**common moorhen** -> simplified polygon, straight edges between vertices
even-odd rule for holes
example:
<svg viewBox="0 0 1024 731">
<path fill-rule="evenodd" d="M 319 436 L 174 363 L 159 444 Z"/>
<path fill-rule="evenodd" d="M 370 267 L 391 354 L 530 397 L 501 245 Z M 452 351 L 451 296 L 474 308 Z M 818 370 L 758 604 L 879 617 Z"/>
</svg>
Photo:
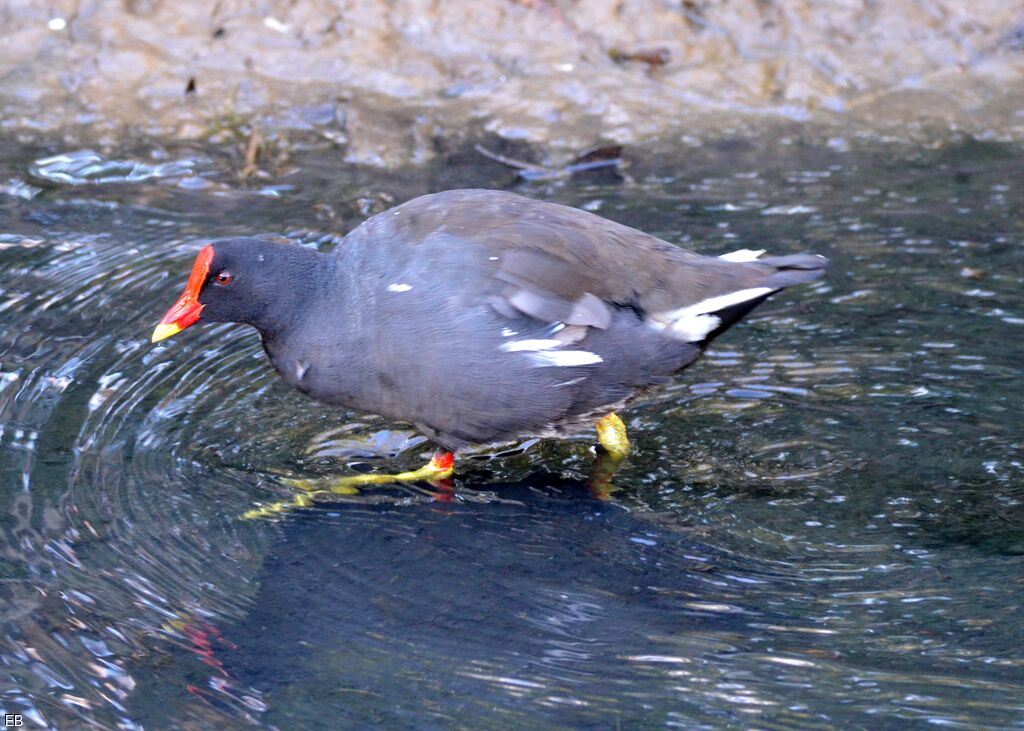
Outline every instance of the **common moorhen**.
<svg viewBox="0 0 1024 731">
<path fill-rule="evenodd" d="M 585 211 L 496 190 L 454 190 L 420 197 L 364 221 L 330 253 L 253 238 L 218 241 L 200 250 L 183 294 L 155 328 L 154 343 L 199 321 L 248 323 L 260 332 L 266 354 L 286 382 L 317 400 L 412 423 L 442 449 L 424 469 L 399 474 L 359 476 L 359 483 L 443 477 L 452 472 L 452 451 L 464 445 L 508 441 L 524 435 L 551 435 L 596 419 L 600 443 L 619 459 L 629 450 L 624 428 L 614 411 L 641 392 L 663 382 L 696 360 L 709 343 L 777 290 L 821 277 L 827 260 L 814 254 L 761 257 L 764 252 L 743 250 L 719 257 L 703 256 Z"/>
</svg>

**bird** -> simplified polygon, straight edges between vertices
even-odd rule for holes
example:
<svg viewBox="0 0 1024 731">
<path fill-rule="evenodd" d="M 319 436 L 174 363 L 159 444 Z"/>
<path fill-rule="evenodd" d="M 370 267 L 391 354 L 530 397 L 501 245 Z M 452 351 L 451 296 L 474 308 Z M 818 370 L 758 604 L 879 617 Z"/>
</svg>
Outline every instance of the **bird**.
<svg viewBox="0 0 1024 731">
<path fill-rule="evenodd" d="M 421 469 L 393 474 L 372 473 L 339 478 L 329 488 L 341 492 L 356 484 L 443 479 L 454 473 L 454 453 L 467 446 L 507 443 L 526 436 L 559 436 L 593 423 L 612 470 L 630 453 L 628 434 L 617 412 L 635 398 L 663 384 L 697 360 L 711 342 L 774 293 L 791 286 L 812 282 L 824 274 L 828 260 L 813 253 L 767 256 L 763 250 L 744 249 L 721 256 L 702 255 L 587 211 L 497 190 L 466 189 L 419 196 L 361 222 L 328 253 L 259 236 L 216 240 L 199 250 L 183 293 L 158 323 L 151 338 L 157 343 L 199 322 L 242 322 L 258 330 L 267 358 L 285 382 L 317 401 L 413 424 L 438 449 Z"/>
</svg>

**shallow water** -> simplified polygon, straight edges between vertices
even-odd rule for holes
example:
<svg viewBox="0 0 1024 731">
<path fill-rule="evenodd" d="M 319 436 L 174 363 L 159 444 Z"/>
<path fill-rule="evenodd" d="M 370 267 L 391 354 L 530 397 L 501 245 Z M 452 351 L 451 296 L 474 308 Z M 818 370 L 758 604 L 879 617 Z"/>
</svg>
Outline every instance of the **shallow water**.
<svg viewBox="0 0 1024 731">
<path fill-rule="evenodd" d="M 189 150 L 127 149 L 116 159 L 68 150 L 0 147 L 0 606 L 1 710 L 61 728 L 333 728 L 377 723 L 414 728 L 636 727 L 887 728 L 934 725 L 997 729 L 1024 724 L 1024 471 L 1020 424 L 1024 303 L 1021 154 L 1014 148 L 967 139 L 925 149 L 779 138 L 736 139 L 636 160 L 623 180 L 606 171 L 547 183 L 516 184 L 506 171 L 469 153 L 453 154 L 426 171 L 392 176 L 350 168 L 325 151 L 311 150 L 262 178 L 239 180 L 232 156 Z M 623 467 L 610 500 L 598 500 L 583 486 L 591 458 L 589 438 L 531 444 L 524 452 L 468 458 L 450 496 L 418 486 L 378 488 L 270 520 L 240 521 L 245 510 L 288 496 L 273 475 L 416 466 L 427 446 L 403 425 L 321 407 L 290 390 L 268 369 L 254 332 L 234 326 L 197 327 L 157 347 L 148 343 L 151 328 L 180 290 L 195 252 L 208 238 L 268 231 L 324 248 L 366 215 L 422 192 L 469 185 L 514 188 L 527 195 L 578 205 L 710 254 L 746 247 L 824 253 L 833 261 L 826 281 L 779 295 L 730 332 L 672 387 L 624 413 L 638 451 Z"/>
</svg>

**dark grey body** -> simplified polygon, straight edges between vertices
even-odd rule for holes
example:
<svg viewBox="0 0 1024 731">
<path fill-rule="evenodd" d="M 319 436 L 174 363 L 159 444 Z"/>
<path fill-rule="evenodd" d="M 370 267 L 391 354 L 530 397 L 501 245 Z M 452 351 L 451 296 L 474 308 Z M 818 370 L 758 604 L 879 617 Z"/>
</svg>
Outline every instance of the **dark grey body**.
<svg viewBox="0 0 1024 731">
<path fill-rule="evenodd" d="M 782 287 L 819 277 L 825 260 L 805 254 L 741 264 L 698 255 L 584 211 L 493 191 L 453 191 L 418 198 L 370 219 L 349 234 L 330 255 L 252 240 L 215 243 L 215 268 L 230 266 L 253 247 L 269 247 L 259 260 L 271 276 L 291 267 L 297 271 L 299 293 L 268 297 L 265 307 L 284 311 L 246 319 L 260 329 L 269 358 L 287 382 L 317 400 L 410 422 L 444 448 L 509 440 L 525 434 L 545 434 L 609 410 L 695 361 L 709 340 L 765 298 L 720 314 L 723 325 L 701 342 L 687 342 L 650 326 L 649 316 L 754 286 Z M 560 322 L 569 344 L 555 351 L 584 351 L 601 360 L 581 365 L 538 365 L 535 352 L 503 350 L 513 341 L 549 340 Z M 292 265 L 289 257 L 296 252 L 301 264 Z"/>
</svg>

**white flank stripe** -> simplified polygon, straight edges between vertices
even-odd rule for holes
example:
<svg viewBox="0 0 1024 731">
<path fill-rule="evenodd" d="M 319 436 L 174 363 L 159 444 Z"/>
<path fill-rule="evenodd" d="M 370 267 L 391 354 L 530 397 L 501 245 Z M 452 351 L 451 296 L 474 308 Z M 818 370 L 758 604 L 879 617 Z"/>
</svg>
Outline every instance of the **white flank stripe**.
<svg viewBox="0 0 1024 731">
<path fill-rule="evenodd" d="M 602 358 L 596 354 L 588 351 L 574 350 L 559 350 L 567 343 L 556 339 L 525 339 L 502 344 L 499 349 L 505 352 L 530 351 L 529 355 L 537 366 L 582 366 L 603 362 Z"/>
<path fill-rule="evenodd" d="M 527 350 L 537 351 L 554 349 L 563 345 L 562 341 L 555 339 L 525 339 L 501 344 L 500 349 L 505 352 L 511 352 Z"/>
<path fill-rule="evenodd" d="M 719 258 L 726 261 L 739 263 L 755 261 L 767 251 L 765 250 L 758 250 L 743 249 L 721 255 Z"/>
<path fill-rule="evenodd" d="M 542 351 L 531 353 L 531 357 L 538 366 L 580 366 L 594 364 L 603 362 L 603 359 L 597 354 L 587 351 L 573 351 Z"/>
<path fill-rule="evenodd" d="M 413 288 L 411 285 L 404 283 L 392 283 L 386 289 L 391 292 L 401 293 L 409 291 Z"/>
</svg>

